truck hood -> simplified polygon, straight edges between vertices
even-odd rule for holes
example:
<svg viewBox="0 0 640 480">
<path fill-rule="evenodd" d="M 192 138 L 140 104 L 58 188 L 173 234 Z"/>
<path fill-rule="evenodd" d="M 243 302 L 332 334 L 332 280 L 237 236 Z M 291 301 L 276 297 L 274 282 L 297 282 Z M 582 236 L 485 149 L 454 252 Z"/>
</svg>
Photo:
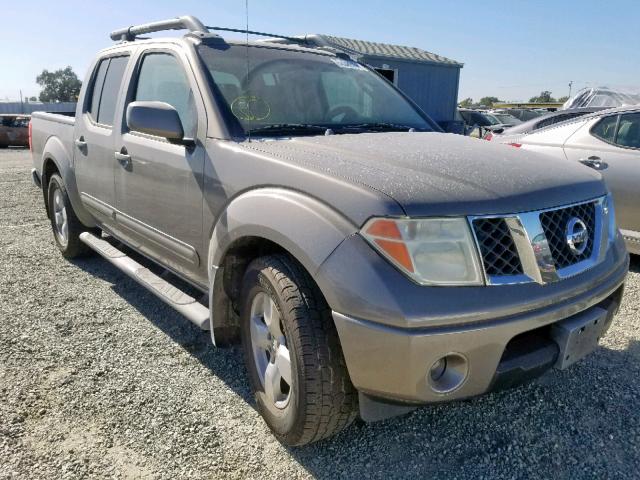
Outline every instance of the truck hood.
<svg viewBox="0 0 640 480">
<path fill-rule="evenodd" d="M 485 141 L 453 134 L 402 132 L 300 137 L 290 139 L 256 140 L 242 145 L 270 156 L 352 182 L 367 186 L 394 199 L 409 216 L 492 214 L 512 213 L 553 207 L 589 199 L 607 193 L 600 174 L 589 168 L 570 161 L 559 161 L 543 155 Z"/>
</svg>

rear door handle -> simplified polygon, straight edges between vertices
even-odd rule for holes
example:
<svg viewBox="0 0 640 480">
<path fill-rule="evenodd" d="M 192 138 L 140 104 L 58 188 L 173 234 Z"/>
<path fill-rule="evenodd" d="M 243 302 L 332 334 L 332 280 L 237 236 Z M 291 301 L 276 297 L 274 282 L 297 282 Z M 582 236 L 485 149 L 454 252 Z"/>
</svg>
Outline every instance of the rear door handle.
<svg viewBox="0 0 640 480">
<path fill-rule="evenodd" d="M 606 162 L 602 161 L 600 157 L 596 156 L 591 156 L 587 158 L 578 160 L 581 163 L 592 168 L 596 170 L 603 170 L 609 167 Z"/>
<path fill-rule="evenodd" d="M 122 167 L 126 169 L 130 168 L 131 164 L 131 156 L 126 153 L 126 149 L 124 149 L 120 152 L 114 152 L 114 155 L 116 159 L 121 165 Z"/>
</svg>

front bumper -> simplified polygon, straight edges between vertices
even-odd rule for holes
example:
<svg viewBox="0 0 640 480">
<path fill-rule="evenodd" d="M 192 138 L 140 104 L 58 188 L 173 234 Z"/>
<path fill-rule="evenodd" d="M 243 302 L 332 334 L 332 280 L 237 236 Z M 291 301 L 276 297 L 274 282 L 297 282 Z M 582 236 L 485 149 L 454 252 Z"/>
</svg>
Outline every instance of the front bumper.
<svg viewBox="0 0 640 480">
<path fill-rule="evenodd" d="M 544 332 L 545 327 L 595 307 L 616 310 L 619 304 L 624 280 L 628 269 L 629 258 L 621 238 L 612 243 L 605 260 L 598 266 L 573 278 L 548 285 L 479 287 L 485 292 L 481 296 L 476 288 L 424 288 L 420 300 L 410 290 L 405 298 L 396 297 L 401 304 L 412 300 L 428 314 L 401 319 L 387 317 L 387 324 L 363 316 L 334 312 L 333 316 L 339 335 L 348 369 L 354 386 L 369 398 L 413 404 L 448 401 L 479 395 L 498 387 L 515 383 L 520 368 L 511 369 L 507 379 L 499 377 L 505 366 L 501 361 L 511 341 L 525 332 Z M 431 367 L 438 359 L 453 353 L 466 361 L 463 383 L 450 391 L 436 391 L 428 378 Z M 335 302 L 357 308 L 369 296 L 371 304 L 376 305 L 391 291 L 397 291 L 398 282 L 377 291 L 362 292 L 356 298 L 349 289 L 350 298 L 328 295 L 331 307 Z M 542 365 L 531 365 L 530 371 L 537 374 L 554 363 L 541 357 Z M 329 276 L 332 265 L 325 265 L 318 275 L 320 286 Z M 454 291 L 458 294 L 448 304 L 448 311 L 443 316 L 442 297 L 449 297 Z M 371 276 L 366 284 L 380 286 L 381 277 Z M 436 316 L 428 310 L 431 302 L 440 310 Z M 346 249 L 351 256 L 360 248 Z M 388 313 L 400 305 L 387 306 Z M 524 288 L 529 288 L 530 297 L 526 297 Z M 412 305 L 410 311 L 416 314 L 416 305 Z M 521 305 L 514 304 L 514 295 Z M 350 264 L 347 259 L 341 259 L 342 263 Z"/>
</svg>

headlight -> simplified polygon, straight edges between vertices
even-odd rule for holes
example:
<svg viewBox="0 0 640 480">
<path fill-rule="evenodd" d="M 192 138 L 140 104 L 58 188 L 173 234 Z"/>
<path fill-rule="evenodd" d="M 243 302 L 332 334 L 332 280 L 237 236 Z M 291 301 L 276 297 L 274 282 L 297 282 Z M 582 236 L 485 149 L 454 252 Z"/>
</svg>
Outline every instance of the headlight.
<svg viewBox="0 0 640 480">
<path fill-rule="evenodd" d="M 378 251 L 408 276 L 418 283 L 426 285 L 480 285 L 484 284 L 476 248 L 466 218 L 402 219 L 373 218 L 365 224 L 361 231 L 364 238 Z"/>
</svg>

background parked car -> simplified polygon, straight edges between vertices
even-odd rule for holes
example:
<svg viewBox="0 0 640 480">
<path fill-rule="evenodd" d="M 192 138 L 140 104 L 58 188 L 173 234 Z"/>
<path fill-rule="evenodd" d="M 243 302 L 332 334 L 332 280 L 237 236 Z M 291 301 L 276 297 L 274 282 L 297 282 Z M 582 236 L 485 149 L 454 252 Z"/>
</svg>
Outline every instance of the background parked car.
<svg viewBox="0 0 640 480">
<path fill-rule="evenodd" d="M 516 125 L 505 130 L 500 134 L 495 133 L 491 134 L 491 132 L 485 136 L 485 140 L 493 140 L 502 141 L 502 143 L 511 143 L 516 141 L 515 137 L 528 134 L 534 131 L 585 115 L 603 110 L 605 108 L 597 107 L 590 107 L 552 112 L 539 116 L 531 120 Z"/>
<path fill-rule="evenodd" d="M 508 108 L 497 110 L 501 112 L 510 114 L 523 122 L 525 122 L 546 114 L 550 111 L 542 109 L 520 108 Z"/>
<path fill-rule="evenodd" d="M 630 252 L 640 255 L 640 106 L 604 110 L 537 131 L 520 138 L 515 146 L 552 155 L 563 161 L 569 160 L 578 161 L 601 172 L 614 196 L 617 220 Z"/>
<path fill-rule="evenodd" d="M 28 146 L 28 126 L 30 119 L 30 115 L 14 115 L 0 114 L 0 148 L 5 148 L 9 146 Z"/>
<path fill-rule="evenodd" d="M 523 120 L 521 120 L 507 112 L 495 111 L 491 111 L 486 114 L 498 119 L 499 123 L 506 126 L 507 125 L 515 126 L 521 124 Z"/>
<path fill-rule="evenodd" d="M 459 113 L 465 123 L 467 131 L 471 131 L 470 136 L 473 136 L 481 138 L 489 131 L 493 131 L 502 132 L 504 129 L 514 125 L 518 120 L 514 117 L 510 116 L 500 119 L 496 116 L 486 111 L 468 109 L 460 108 Z"/>
</svg>

